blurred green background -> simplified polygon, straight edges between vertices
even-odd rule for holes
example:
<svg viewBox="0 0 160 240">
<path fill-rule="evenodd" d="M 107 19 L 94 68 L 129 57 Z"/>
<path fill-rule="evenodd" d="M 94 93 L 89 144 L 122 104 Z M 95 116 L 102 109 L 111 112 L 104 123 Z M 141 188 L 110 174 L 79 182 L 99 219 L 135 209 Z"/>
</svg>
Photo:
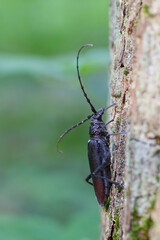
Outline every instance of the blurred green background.
<svg viewBox="0 0 160 240">
<path fill-rule="evenodd" d="M 86 117 L 91 111 L 82 93 L 77 79 L 76 66 L 76 58 L 77 50 L 85 43 L 94 43 L 94 48 L 84 49 L 80 59 L 80 65 L 81 73 L 86 90 L 94 105 L 98 108 L 106 106 L 107 78 L 107 65 L 109 61 L 108 48 L 108 4 L 106 0 L 97 1 L 89 0 L 58 0 L 27 0 L 6 0 L 1 2 L 0 15 L 0 124 L 0 230 L 0 240 L 99 240 L 99 207 L 94 195 L 92 187 L 85 183 L 84 179 L 89 173 L 87 154 L 87 147 L 89 122 L 74 130 L 63 139 L 59 147 L 65 152 L 62 156 L 56 152 L 56 142 L 61 133 Z"/>
</svg>

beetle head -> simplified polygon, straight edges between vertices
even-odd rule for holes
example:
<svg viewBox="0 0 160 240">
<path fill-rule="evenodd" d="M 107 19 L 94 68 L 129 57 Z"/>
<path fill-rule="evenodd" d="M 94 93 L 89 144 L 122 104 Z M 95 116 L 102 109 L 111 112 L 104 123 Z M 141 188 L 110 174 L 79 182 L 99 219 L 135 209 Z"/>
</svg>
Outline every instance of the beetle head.
<svg viewBox="0 0 160 240">
<path fill-rule="evenodd" d="M 99 120 L 101 120 L 102 116 L 104 113 L 104 108 L 100 108 L 102 109 L 97 110 L 96 114 L 94 114 L 93 118 Z"/>
</svg>

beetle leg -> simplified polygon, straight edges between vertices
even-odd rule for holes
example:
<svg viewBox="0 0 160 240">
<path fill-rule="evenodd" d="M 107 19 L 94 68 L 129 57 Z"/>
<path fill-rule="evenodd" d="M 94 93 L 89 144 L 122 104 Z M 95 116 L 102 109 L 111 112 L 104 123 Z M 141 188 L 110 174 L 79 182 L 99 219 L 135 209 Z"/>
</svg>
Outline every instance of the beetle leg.
<svg viewBox="0 0 160 240">
<path fill-rule="evenodd" d="M 105 124 L 105 127 L 110 123 L 114 121 L 114 119 L 111 120 Z"/>
<path fill-rule="evenodd" d="M 115 111 L 115 114 L 114 114 L 113 119 L 110 120 L 109 122 L 107 122 L 104 127 L 106 127 L 110 123 L 114 121 L 115 118 L 116 111 Z M 111 107 L 117 105 L 115 103 L 108 107 Z M 116 110 L 116 109 L 115 109 Z"/>
<path fill-rule="evenodd" d="M 117 182 L 111 180 L 107 178 L 106 178 L 109 183 L 119 186 L 122 188 L 123 188 L 125 187 Z"/>
<path fill-rule="evenodd" d="M 106 162 L 106 159 L 105 162 L 104 162 L 94 170 L 92 174 L 95 176 L 95 174 L 96 174 L 100 171 L 109 166 L 110 166 L 111 163 L 110 162 Z M 106 158 L 110 156 L 110 152 L 109 151 L 106 157 Z"/>
<path fill-rule="evenodd" d="M 94 176 L 101 179 L 106 179 L 109 183 L 114 184 L 123 188 L 123 186 L 117 182 L 113 181 L 110 179 L 109 178 L 98 175 L 97 173 L 102 170 L 106 167 L 110 165 L 110 163 L 108 164 L 106 164 L 106 162 L 100 165 L 100 166 L 96 168 L 94 172 L 91 174 Z"/>
<path fill-rule="evenodd" d="M 114 184 L 123 188 L 124 188 L 122 185 L 117 182 L 111 180 L 111 179 L 98 175 L 93 172 L 93 175 L 98 178 L 102 179 L 106 179 L 109 183 Z"/>
<path fill-rule="evenodd" d="M 116 105 L 116 103 L 113 103 L 113 104 L 105 108 L 103 108 L 104 111 Z"/>
<path fill-rule="evenodd" d="M 106 162 L 102 164 L 94 170 L 92 174 L 93 174 L 95 177 L 97 173 L 102 170 L 106 167 L 110 166 L 110 163 L 107 164 Z"/>
<path fill-rule="evenodd" d="M 96 174 L 101 171 L 106 167 L 111 165 L 110 164 L 110 163 L 107 164 L 106 162 L 102 164 L 93 171 L 92 175 L 95 177 L 101 178 L 102 179 L 106 179 L 106 178 Z"/>
<path fill-rule="evenodd" d="M 91 179 L 91 174 L 90 174 L 86 177 L 85 181 L 91 185 L 93 186 L 93 182 L 92 184 L 89 180 Z"/>
<path fill-rule="evenodd" d="M 107 134 L 107 136 L 115 135 L 126 134 L 128 133 L 126 132 L 119 132 L 121 133 L 117 133 Z"/>
</svg>

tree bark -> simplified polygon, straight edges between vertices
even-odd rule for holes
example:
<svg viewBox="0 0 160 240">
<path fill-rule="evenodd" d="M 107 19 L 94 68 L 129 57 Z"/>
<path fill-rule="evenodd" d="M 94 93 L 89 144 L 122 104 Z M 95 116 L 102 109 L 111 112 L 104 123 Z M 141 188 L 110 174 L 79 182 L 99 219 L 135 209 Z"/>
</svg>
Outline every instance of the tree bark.
<svg viewBox="0 0 160 240">
<path fill-rule="evenodd" d="M 101 239 L 104 240 L 150 240 L 148 239 L 156 240 L 160 239 L 160 225 L 158 221 L 160 218 L 160 209 L 158 205 L 158 200 L 160 200 L 159 179 L 160 175 L 160 0 L 111 0 L 110 5 L 110 46 L 112 63 L 111 68 L 110 86 L 111 92 L 111 101 L 116 103 L 116 109 L 113 113 L 115 120 L 112 126 L 112 131 L 117 132 L 128 131 L 127 136 L 120 135 L 111 137 L 112 167 L 112 179 L 120 183 L 124 183 L 124 189 L 122 190 L 112 185 L 110 196 L 106 209 L 102 209 L 102 224 Z"/>
</svg>

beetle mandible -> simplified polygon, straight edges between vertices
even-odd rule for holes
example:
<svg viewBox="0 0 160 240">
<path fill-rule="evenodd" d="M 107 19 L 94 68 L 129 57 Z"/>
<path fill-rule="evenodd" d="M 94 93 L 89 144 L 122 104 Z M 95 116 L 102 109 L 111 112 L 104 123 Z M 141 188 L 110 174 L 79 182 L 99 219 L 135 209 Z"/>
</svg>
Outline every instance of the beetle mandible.
<svg viewBox="0 0 160 240">
<path fill-rule="evenodd" d="M 88 156 L 90 168 L 90 173 L 86 179 L 85 179 L 87 183 L 93 185 L 96 197 L 98 201 L 101 206 L 105 206 L 106 203 L 109 196 L 110 189 L 112 183 L 118 186 L 123 187 L 122 185 L 117 182 L 111 180 L 111 171 L 110 167 L 111 163 L 110 148 L 110 136 L 113 135 L 126 134 L 126 132 L 115 133 L 109 134 L 106 128 L 108 124 L 115 120 L 114 118 L 105 124 L 102 119 L 104 111 L 116 105 L 115 103 L 105 108 L 100 108 L 102 109 L 96 110 L 92 104 L 85 91 L 81 79 L 79 69 L 79 56 L 82 49 L 86 47 L 92 47 L 94 44 L 86 44 L 79 49 L 77 56 L 77 67 L 78 79 L 80 83 L 81 88 L 86 99 L 90 106 L 92 113 L 83 120 L 64 132 L 59 138 L 57 142 L 57 149 L 60 153 L 63 151 L 58 150 L 58 145 L 61 139 L 69 132 L 73 129 L 81 125 L 92 117 L 89 133 L 90 139 L 88 142 Z M 92 179 L 92 182 L 89 181 Z"/>
</svg>

